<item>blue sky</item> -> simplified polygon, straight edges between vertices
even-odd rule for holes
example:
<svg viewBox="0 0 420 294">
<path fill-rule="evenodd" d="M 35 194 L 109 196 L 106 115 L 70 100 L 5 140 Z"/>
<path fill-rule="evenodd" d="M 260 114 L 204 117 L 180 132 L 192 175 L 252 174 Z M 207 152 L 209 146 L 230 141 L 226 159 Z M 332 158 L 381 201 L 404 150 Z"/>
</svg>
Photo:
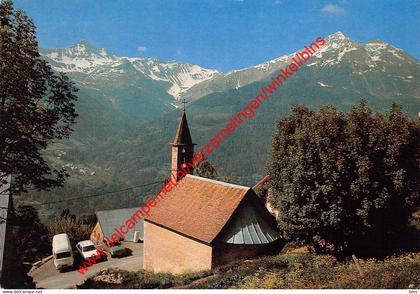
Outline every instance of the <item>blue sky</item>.
<svg viewBox="0 0 420 294">
<path fill-rule="evenodd" d="M 24 9 L 34 20 L 37 28 L 40 47 L 47 48 L 68 47 L 82 40 L 86 40 L 96 46 L 105 48 L 118 55 L 134 57 L 158 57 L 164 60 L 176 60 L 198 64 L 207 68 L 215 68 L 224 72 L 257 64 L 294 51 L 313 41 L 317 36 L 325 36 L 340 31 L 350 38 L 360 42 L 366 42 L 373 39 L 381 39 L 407 52 L 419 60 L 420 54 L 420 0 L 332 0 L 328 1 L 304 0 L 152 0 L 148 1 L 138 0 L 15 0 L 15 7 Z"/>
</svg>

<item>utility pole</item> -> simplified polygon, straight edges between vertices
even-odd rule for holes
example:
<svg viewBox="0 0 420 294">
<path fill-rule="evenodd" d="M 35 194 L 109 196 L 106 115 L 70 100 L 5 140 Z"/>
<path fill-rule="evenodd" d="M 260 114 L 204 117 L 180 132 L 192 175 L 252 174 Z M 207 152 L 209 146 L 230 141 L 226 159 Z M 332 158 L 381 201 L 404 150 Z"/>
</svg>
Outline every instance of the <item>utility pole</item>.
<svg viewBox="0 0 420 294">
<path fill-rule="evenodd" d="M 12 206 L 12 202 L 10 189 L 11 179 L 11 175 L 2 175 L 0 172 L 0 288 L 2 288 L 2 276 L 3 264 L 4 252 L 6 236 L 6 232 L 8 216 L 9 211 Z M 5 180 L 5 183 L 1 183 Z"/>
</svg>

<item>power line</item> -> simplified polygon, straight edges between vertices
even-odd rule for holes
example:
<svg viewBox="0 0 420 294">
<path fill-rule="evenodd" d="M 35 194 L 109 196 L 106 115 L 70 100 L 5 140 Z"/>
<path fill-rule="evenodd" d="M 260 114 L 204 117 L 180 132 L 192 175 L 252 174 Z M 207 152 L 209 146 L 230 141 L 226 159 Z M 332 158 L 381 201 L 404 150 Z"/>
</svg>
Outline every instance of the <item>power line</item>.
<svg viewBox="0 0 420 294">
<path fill-rule="evenodd" d="M 149 186 L 154 185 L 160 183 L 165 183 L 165 181 L 158 181 L 150 183 L 147 184 L 130 187 L 124 189 L 106 192 L 105 192 L 98 194 L 94 194 L 78 197 L 60 200 L 58 201 L 56 201 L 50 202 L 31 204 L 35 206 L 38 205 L 47 205 L 60 203 L 70 201 L 81 199 L 91 198 L 103 196 L 109 194 L 110 194 L 127 191 L 133 189 L 133 188 L 137 188 Z"/>
<path fill-rule="evenodd" d="M 141 185 L 134 186 L 126 188 L 119 190 L 117 190 L 105 192 L 83 196 L 66 199 L 55 201 L 50 202 L 38 203 L 30 204 L 33 206 L 39 206 L 55 204 L 76 200 L 83 199 L 99 197 L 109 194 L 117 193 L 119 192 L 123 192 L 134 189 L 134 188 L 138 188 L 150 186 L 161 183 L 165 183 L 165 181 L 161 180 L 162 181 L 158 181 Z M 233 176 L 233 175 L 229 177 L 240 179 L 243 177 Z M 147 190 L 150 191 L 150 190 L 151 189 Z"/>
</svg>

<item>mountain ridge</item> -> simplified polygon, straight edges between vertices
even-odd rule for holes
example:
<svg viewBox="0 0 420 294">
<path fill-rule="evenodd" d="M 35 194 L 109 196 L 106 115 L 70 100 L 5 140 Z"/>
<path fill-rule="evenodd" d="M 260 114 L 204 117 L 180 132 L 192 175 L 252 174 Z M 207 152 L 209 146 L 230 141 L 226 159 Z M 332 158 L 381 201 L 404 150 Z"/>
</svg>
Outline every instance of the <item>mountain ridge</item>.
<svg viewBox="0 0 420 294">
<path fill-rule="evenodd" d="M 147 78 L 164 83 L 163 88 L 175 100 L 170 103 L 173 107 L 181 107 L 179 101 L 184 98 L 191 100 L 196 100 L 208 94 L 229 89 L 238 88 L 267 77 L 275 71 L 289 63 L 291 59 L 298 51 L 275 58 L 259 64 L 223 73 L 213 69 L 207 69 L 195 64 L 181 62 L 176 60 L 166 61 L 156 57 L 143 58 L 139 57 L 124 57 L 111 54 L 104 48 L 95 47 L 83 39 L 71 47 L 58 49 L 41 49 L 41 54 L 52 64 L 54 69 L 58 71 L 84 73 L 95 76 L 100 71 L 124 73 L 115 69 L 125 62 L 131 63 L 136 70 Z M 364 60 L 370 67 L 374 67 L 376 62 L 381 61 L 380 55 L 387 54 L 392 54 L 393 59 L 397 58 L 402 60 L 407 59 L 410 64 L 418 61 L 401 50 L 379 39 L 375 39 L 363 44 L 357 42 L 345 36 L 342 32 L 339 31 L 326 37 L 327 44 L 313 56 L 307 66 L 330 66 L 339 62 L 347 54 L 353 51 L 365 51 L 369 57 L 365 56 Z M 335 51 L 336 57 L 330 58 L 319 64 L 315 59 L 322 59 L 322 54 L 328 52 Z M 105 67 L 101 70 L 97 68 Z"/>
<path fill-rule="evenodd" d="M 55 70 L 70 73 L 81 73 L 89 75 L 94 75 L 98 70 L 101 71 L 106 70 L 111 71 L 125 63 L 131 63 L 135 69 L 146 77 L 156 81 L 168 82 L 171 86 L 165 90 L 176 99 L 180 98 L 180 94 L 192 86 L 204 80 L 211 78 L 215 75 L 219 74 L 218 70 L 205 69 L 197 65 L 175 61 L 164 61 L 159 58 L 153 57 L 148 58 L 132 57 L 127 57 L 114 55 L 104 48 L 95 47 L 86 41 L 83 40 L 68 48 L 44 49 L 40 49 L 41 55 L 49 61 Z M 105 67 L 101 70 L 100 67 Z"/>
<path fill-rule="evenodd" d="M 295 52 L 281 56 L 257 65 L 238 70 L 231 71 L 227 73 L 222 77 L 216 77 L 210 80 L 204 81 L 192 87 L 188 92 L 192 99 L 196 99 L 211 93 L 216 92 L 220 89 L 224 90 L 231 89 L 237 89 L 256 81 L 269 78 L 274 72 L 287 65 L 300 49 Z M 407 59 L 410 64 L 417 63 L 417 60 L 401 50 L 382 41 L 385 46 L 380 46 L 374 47 L 368 43 L 364 44 L 359 43 L 347 37 L 342 32 L 337 32 L 325 38 L 326 44 L 307 61 L 307 66 L 317 66 L 322 67 L 336 64 L 340 62 L 342 58 L 352 51 L 365 51 L 363 53 L 371 52 L 373 54 L 370 59 L 366 55 L 364 61 L 372 67 L 374 67 L 374 61 L 380 61 L 377 53 L 386 49 L 393 54 L 394 59 L 399 58 Z M 323 56 L 324 53 L 331 57 L 325 61 Z M 397 52 L 402 52 L 403 56 L 398 55 Z M 324 61 L 323 63 L 319 63 L 319 61 Z"/>
</svg>

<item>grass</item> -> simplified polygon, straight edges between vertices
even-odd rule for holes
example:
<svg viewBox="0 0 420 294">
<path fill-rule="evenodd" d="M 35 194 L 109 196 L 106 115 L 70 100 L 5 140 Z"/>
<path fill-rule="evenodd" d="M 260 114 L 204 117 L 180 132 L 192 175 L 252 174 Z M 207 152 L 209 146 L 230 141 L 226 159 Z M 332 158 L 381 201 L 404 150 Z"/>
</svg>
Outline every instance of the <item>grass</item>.
<svg viewBox="0 0 420 294">
<path fill-rule="evenodd" d="M 86 280 L 83 285 L 77 287 L 81 289 L 164 289 L 176 287 L 181 287 L 189 284 L 194 281 L 205 277 L 211 275 L 211 271 L 206 271 L 195 273 L 189 273 L 178 275 L 174 275 L 166 273 L 157 273 L 157 274 L 147 271 L 141 270 L 136 272 L 132 272 L 116 269 L 107 269 L 100 272 L 94 276 Z"/>
<path fill-rule="evenodd" d="M 267 265 L 273 262 L 269 262 L 264 267 L 259 269 L 253 275 L 246 275 L 242 281 L 230 286 L 234 288 L 244 288 L 248 289 L 263 288 L 272 288 L 311 289 L 315 288 L 320 289 L 353 289 L 398 288 L 420 287 L 420 254 L 411 254 L 390 258 L 383 261 L 373 260 L 361 260 L 360 263 L 363 274 L 362 278 L 359 274 L 353 262 L 339 262 L 331 256 L 306 254 L 277 257 L 281 260 L 287 260 L 287 267 L 282 269 L 267 269 Z"/>
<path fill-rule="evenodd" d="M 118 270 L 107 270 L 106 274 L 119 276 L 120 282 L 116 284 L 95 281 L 97 276 L 87 280 L 80 288 L 126 288 L 130 289 L 139 288 L 148 289 L 161 288 L 224 289 L 228 288 L 245 289 L 306 289 L 311 288 L 326 289 L 365 289 L 384 288 L 403 289 L 420 287 L 420 253 L 413 253 L 390 257 L 382 261 L 371 259 L 359 261 L 364 275 L 361 277 L 353 262 L 339 262 L 334 257 L 327 255 L 318 255 L 299 250 L 281 255 L 264 257 L 253 260 L 241 260 L 222 266 L 211 271 L 178 275 L 166 274 L 155 274 L 147 271 L 129 272 Z"/>
</svg>

